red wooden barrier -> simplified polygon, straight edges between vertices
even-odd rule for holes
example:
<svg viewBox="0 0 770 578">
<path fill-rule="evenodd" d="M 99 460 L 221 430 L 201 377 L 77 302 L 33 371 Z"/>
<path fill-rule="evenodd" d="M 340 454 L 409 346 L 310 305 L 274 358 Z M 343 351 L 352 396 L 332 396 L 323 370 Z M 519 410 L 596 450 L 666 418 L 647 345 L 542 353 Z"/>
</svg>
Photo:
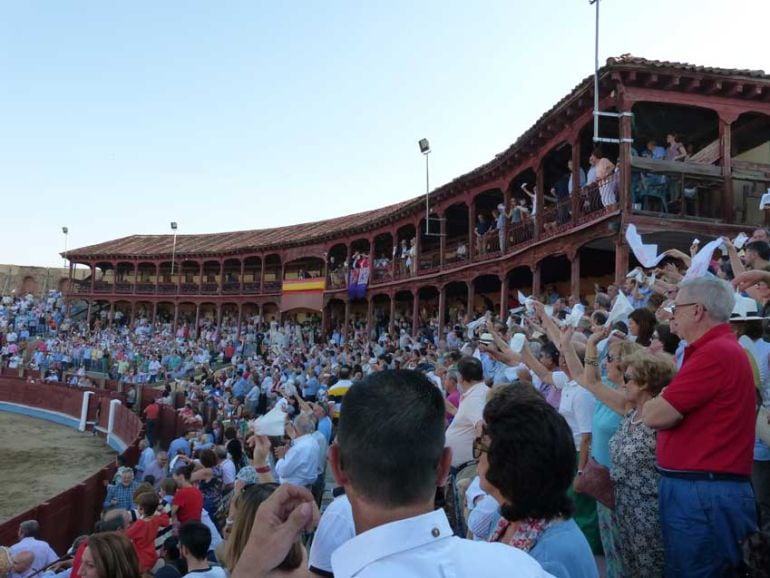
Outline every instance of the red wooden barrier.
<svg viewBox="0 0 770 578">
<path fill-rule="evenodd" d="M 9 545 L 16 543 L 18 526 L 24 520 L 35 519 L 41 524 L 41 539 L 48 541 L 58 554 L 63 554 L 78 535 L 90 533 L 99 515 L 105 494 L 106 482 L 111 481 L 115 468 L 111 462 L 80 483 L 7 521 L 0 526 L 0 544 Z M 41 409 L 60 412 L 79 419 L 81 412 L 83 389 L 59 384 L 30 384 L 19 378 L 1 376 L 0 381 L 0 401 L 15 403 Z M 138 444 L 143 435 L 143 424 L 137 416 L 122 405 L 115 412 L 113 434 L 129 445 L 125 453 L 129 464 L 135 464 L 139 454 Z M 89 406 L 89 420 L 95 419 L 96 408 L 102 408 L 98 421 L 107 427 L 110 400 L 124 397 L 104 390 L 94 390 Z"/>
</svg>

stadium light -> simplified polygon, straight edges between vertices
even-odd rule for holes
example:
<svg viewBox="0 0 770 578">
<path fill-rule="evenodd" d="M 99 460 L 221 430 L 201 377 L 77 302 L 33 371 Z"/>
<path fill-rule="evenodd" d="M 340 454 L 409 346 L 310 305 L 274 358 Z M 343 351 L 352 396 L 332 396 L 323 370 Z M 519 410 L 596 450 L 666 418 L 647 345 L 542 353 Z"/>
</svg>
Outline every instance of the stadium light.
<svg viewBox="0 0 770 578">
<path fill-rule="evenodd" d="M 173 233 L 172 253 L 171 270 L 171 275 L 173 278 L 174 272 L 175 261 L 176 239 L 178 225 L 177 222 L 173 221 L 170 224 L 170 228 L 172 229 Z"/>
<path fill-rule="evenodd" d="M 64 236 L 64 246 L 63 265 L 66 270 L 67 264 L 68 238 L 68 229 L 67 225 L 62 227 L 62 232 Z"/>
</svg>

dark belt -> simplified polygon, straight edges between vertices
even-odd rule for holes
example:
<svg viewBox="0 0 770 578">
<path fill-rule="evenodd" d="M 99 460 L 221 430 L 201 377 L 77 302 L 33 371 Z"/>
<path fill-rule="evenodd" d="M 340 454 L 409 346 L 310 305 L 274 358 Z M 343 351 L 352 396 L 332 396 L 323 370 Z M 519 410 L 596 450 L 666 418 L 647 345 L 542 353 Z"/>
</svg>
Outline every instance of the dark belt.
<svg viewBox="0 0 770 578">
<path fill-rule="evenodd" d="M 690 471 L 668 470 L 657 467 L 657 471 L 664 477 L 695 481 L 723 481 L 746 482 L 750 482 L 750 477 L 736 474 L 724 473 L 717 473 L 697 471 Z"/>
</svg>

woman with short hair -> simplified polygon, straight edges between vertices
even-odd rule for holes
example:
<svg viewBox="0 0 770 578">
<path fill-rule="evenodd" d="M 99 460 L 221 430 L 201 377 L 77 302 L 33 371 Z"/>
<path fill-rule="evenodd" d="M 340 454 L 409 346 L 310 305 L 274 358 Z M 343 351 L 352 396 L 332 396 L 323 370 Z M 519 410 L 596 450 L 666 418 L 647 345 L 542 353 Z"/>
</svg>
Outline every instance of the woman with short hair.
<svg viewBox="0 0 770 578">
<path fill-rule="evenodd" d="M 593 554 L 586 537 L 572 518 L 573 504 L 567 493 L 573 479 L 576 457 L 572 432 L 565 419 L 534 390 L 526 387 L 508 385 L 500 387 L 484 408 L 482 436 L 474 442 L 474 455 L 479 460 L 478 469 L 482 489 L 498 501 L 502 517 L 489 541 L 504 543 L 526 551 L 540 563 L 546 571 L 559 578 L 598 578 L 598 572 Z"/>
</svg>

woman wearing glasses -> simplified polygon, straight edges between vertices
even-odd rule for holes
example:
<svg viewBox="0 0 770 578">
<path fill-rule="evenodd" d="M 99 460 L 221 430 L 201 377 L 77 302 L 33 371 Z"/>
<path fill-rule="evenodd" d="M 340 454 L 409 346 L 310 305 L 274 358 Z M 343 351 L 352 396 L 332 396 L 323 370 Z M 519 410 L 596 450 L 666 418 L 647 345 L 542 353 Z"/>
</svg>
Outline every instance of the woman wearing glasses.
<svg viewBox="0 0 770 578">
<path fill-rule="evenodd" d="M 656 470 L 656 432 L 642 422 L 644 404 L 660 393 L 674 377 L 675 367 L 669 355 L 639 351 L 624 359 L 621 367 L 624 368 L 622 393 L 629 407 L 617 431 L 610 441 L 610 451 L 612 463 L 611 476 L 615 486 L 615 498 L 616 504 L 614 521 L 618 528 L 620 553 L 625 577 L 663 576 L 664 556 L 659 517 L 658 494 L 658 474 Z"/>
<path fill-rule="evenodd" d="M 504 543 L 526 551 L 540 563 L 546 571 L 558 578 L 598 578 L 598 572 L 595 560 L 587 539 L 572 518 L 573 504 L 567 493 L 572 481 L 576 459 L 572 432 L 565 419 L 532 388 L 508 385 L 499 387 L 484 408 L 482 435 L 474 441 L 474 456 L 479 460 L 478 473 L 482 489 L 498 501 L 502 515 L 489 541 Z"/>
</svg>

